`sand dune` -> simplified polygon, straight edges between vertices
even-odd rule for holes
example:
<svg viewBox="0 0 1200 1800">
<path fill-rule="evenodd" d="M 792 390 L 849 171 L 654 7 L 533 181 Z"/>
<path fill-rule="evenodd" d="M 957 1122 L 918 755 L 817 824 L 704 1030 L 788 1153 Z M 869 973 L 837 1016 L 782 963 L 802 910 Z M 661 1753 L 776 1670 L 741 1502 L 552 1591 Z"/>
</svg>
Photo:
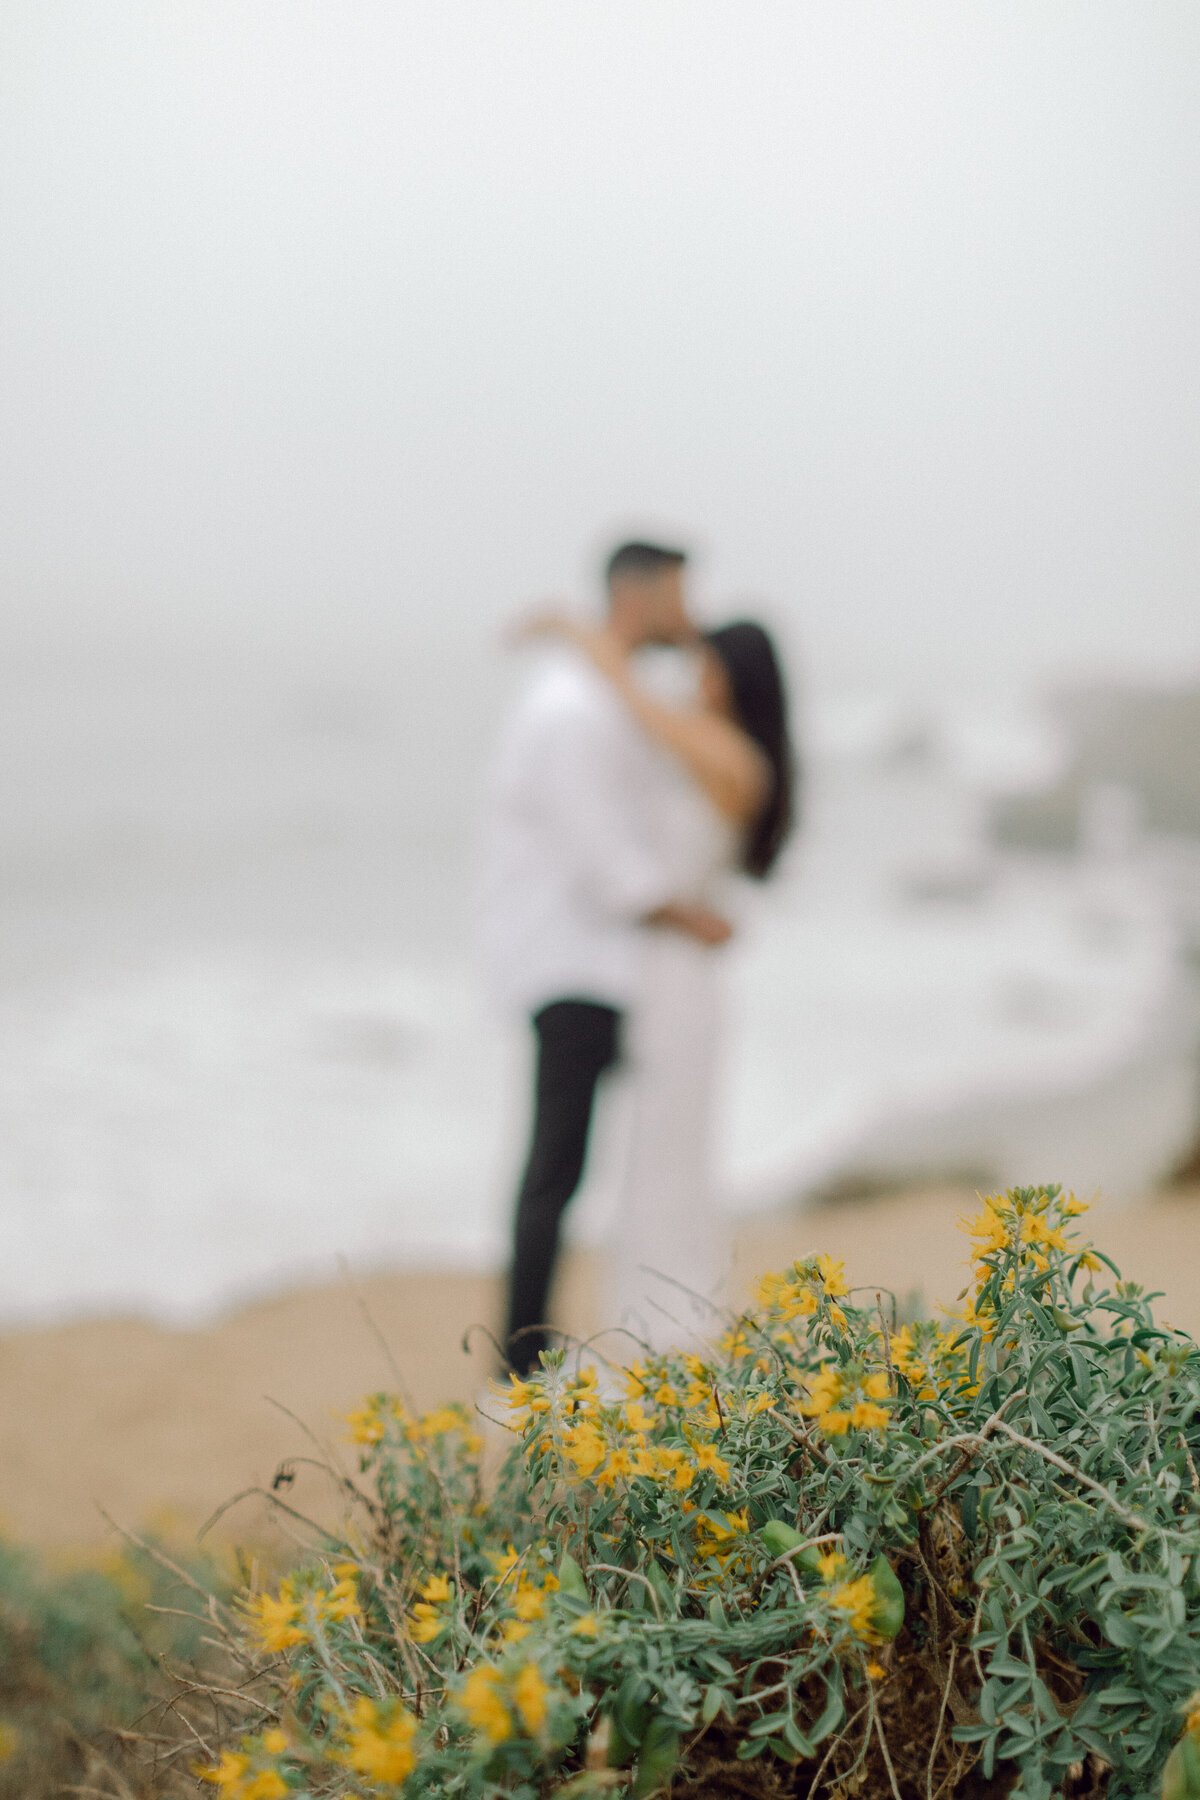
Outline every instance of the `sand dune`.
<svg viewBox="0 0 1200 1800">
<path fill-rule="evenodd" d="M 482 1329 L 461 1349 L 466 1327 L 495 1325 L 500 1285 L 492 1277 L 409 1270 L 285 1294 L 246 1307 L 205 1330 L 174 1331 L 131 1318 L 16 1331 L 0 1339 L 0 1524 L 23 1539 L 47 1546 L 98 1544 L 110 1533 L 100 1509 L 132 1529 L 169 1514 L 178 1530 L 190 1530 L 239 1490 L 269 1481 L 282 1459 L 314 1454 L 300 1423 L 332 1445 L 342 1437 L 340 1417 L 368 1391 L 395 1386 L 398 1369 L 415 1404 L 425 1407 L 450 1398 L 471 1399 L 491 1370 L 491 1350 Z M 736 1280 L 744 1293 L 755 1274 L 815 1249 L 843 1257 L 851 1281 L 892 1288 L 902 1303 L 951 1301 L 963 1283 L 963 1242 L 953 1222 L 975 1199 L 963 1189 L 944 1188 L 760 1216 L 741 1225 L 736 1243 Z M 1093 1214 L 1093 1236 L 1130 1277 L 1166 1291 L 1160 1314 L 1200 1336 L 1200 1186 Z M 564 1271 L 557 1313 L 564 1326 L 582 1335 L 598 1329 L 596 1259 L 576 1254 Z M 251 1500 L 226 1516 L 224 1535 L 255 1542 L 267 1531 L 264 1503 Z M 303 1467 L 288 1494 L 302 1506 L 328 1511 L 321 1479 Z"/>
</svg>

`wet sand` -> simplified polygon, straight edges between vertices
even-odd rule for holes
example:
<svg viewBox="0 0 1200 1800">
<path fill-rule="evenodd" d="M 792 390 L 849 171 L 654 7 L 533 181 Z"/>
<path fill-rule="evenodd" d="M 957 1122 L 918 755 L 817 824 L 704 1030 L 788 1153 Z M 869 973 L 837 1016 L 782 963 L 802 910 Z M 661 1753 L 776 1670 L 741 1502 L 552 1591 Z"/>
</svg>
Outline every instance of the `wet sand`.
<svg viewBox="0 0 1200 1800">
<path fill-rule="evenodd" d="M 18 1331 L 0 1337 L 0 1526 L 7 1533 L 43 1546 L 95 1545 L 112 1536 L 100 1509 L 133 1530 L 158 1521 L 189 1534 L 221 1504 L 245 1488 L 268 1484 L 282 1460 L 317 1454 L 303 1429 L 345 1454 L 341 1417 L 369 1391 L 396 1387 L 398 1372 L 414 1404 L 424 1408 L 449 1399 L 471 1401 L 492 1370 L 492 1352 L 483 1328 L 496 1325 L 500 1290 L 495 1278 L 458 1272 L 381 1273 L 259 1300 L 203 1330 L 177 1331 L 127 1317 Z M 843 1257 L 850 1282 L 891 1289 L 906 1312 L 953 1300 L 964 1283 L 964 1242 L 953 1224 L 976 1200 L 967 1189 L 941 1187 L 764 1215 L 740 1225 L 735 1250 L 736 1284 L 744 1295 L 757 1274 L 814 1250 Z M 1200 1186 L 1189 1186 L 1119 1209 L 1096 1208 L 1091 1235 L 1127 1276 L 1165 1292 L 1159 1315 L 1200 1336 Z M 582 1336 L 599 1329 L 597 1260 L 577 1253 L 564 1269 L 556 1311 L 562 1325 Z M 218 1535 L 255 1543 L 267 1532 L 264 1502 L 251 1499 L 227 1514 Z M 327 1489 L 321 1479 L 302 1465 L 288 1498 L 328 1515 Z M 470 1351 L 463 1352 L 463 1333 L 474 1324 Z"/>
</svg>

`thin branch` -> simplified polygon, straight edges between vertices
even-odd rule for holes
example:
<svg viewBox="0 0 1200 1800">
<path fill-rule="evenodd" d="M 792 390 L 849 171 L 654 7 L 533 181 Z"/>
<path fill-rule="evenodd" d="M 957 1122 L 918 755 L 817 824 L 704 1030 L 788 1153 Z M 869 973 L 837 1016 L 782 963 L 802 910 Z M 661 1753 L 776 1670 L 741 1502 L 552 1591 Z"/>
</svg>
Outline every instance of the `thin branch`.
<svg viewBox="0 0 1200 1800">
<path fill-rule="evenodd" d="M 1179 1535 L 1148 1520 L 1124 1507 L 1108 1489 L 1038 1442 L 1023 1435 L 1003 1421 L 997 1420 L 994 1426 L 1012 1441 L 1058 1468 L 1097 1495 L 1123 1523 L 1135 1530 L 1146 1532 L 1161 1531 L 1170 1536 Z"/>
<path fill-rule="evenodd" d="M 888 1374 L 890 1392 L 894 1395 L 897 1393 L 897 1380 L 890 1347 L 890 1335 L 883 1309 L 881 1291 L 875 1295 L 880 1324 L 884 1358 Z"/>
<path fill-rule="evenodd" d="M 588 1566 L 589 1573 L 595 1570 L 615 1573 L 642 1583 L 650 1595 L 657 1620 L 661 1624 L 663 1620 L 659 1599 L 651 1581 L 639 1571 L 599 1562 L 591 1562 Z"/>
<path fill-rule="evenodd" d="M 343 1280 L 352 1293 L 366 1325 L 379 1346 L 385 1361 L 396 1383 L 396 1387 L 409 1413 L 415 1413 L 410 1394 L 391 1348 L 372 1314 L 364 1296 L 344 1256 L 338 1256 L 338 1261 Z"/>
<path fill-rule="evenodd" d="M 957 1646 L 951 1643 L 949 1654 L 949 1669 L 942 1697 L 938 1719 L 930 1752 L 926 1778 L 926 1792 L 927 1800 L 934 1800 L 933 1791 L 933 1775 L 937 1751 L 939 1747 L 954 1676 L 954 1670 Z"/>
<path fill-rule="evenodd" d="M 228 1616 L 233 1617 L 229 1608 L 192 1576 L 159 1550 L 113 1519 L 103 1508 L 99 1507 L 100 1514 L 110 1526 L 129 1542 L 133 1544 L 203 1597 L 211 1605 L 215 1606 Z"/>
<path fill-rule="evenodd" d="M 866 1703 L 847 1719 L 842 1731 L 833 1738 L 819 1766 L 811 1784 L 810 1793 L 815 1796 L 818 1790 L 821 1779 L 827 1766 L 837 1750 L 845 1741 L 852 1728 L 868 1709 Z"/>
<path fill-rule="evenodd" d="M 873 1685 L 868 1675 L 868 1700 L 871 1716 L 871 1722 L 875 1730 L 892 1791 L 895 1800 L 901 1800 L 899 1788 L 875 1700 Z"/>
</svg>

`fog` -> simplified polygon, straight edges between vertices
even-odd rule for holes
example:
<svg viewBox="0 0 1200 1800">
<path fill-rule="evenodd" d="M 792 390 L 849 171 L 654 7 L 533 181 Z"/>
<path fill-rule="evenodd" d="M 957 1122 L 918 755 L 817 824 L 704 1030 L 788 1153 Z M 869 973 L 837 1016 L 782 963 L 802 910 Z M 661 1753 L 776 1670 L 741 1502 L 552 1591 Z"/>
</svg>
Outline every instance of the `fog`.
<svg viewBox="0 0 1200 1800">
<path fill-rule="evenodd" d="M 816 690 L 894 686 L 981 691 L 1068 673 L 1176 672 L 1200 661 L 1196 603 L 1200 229 L 1200 17 L 1186 4 L 717 4 L 712 0 L 511 0 L 508 4 L 191 0 L 9 0 L 0 18 L 2 490 L 1 581 L 9 637 L 144 638 L 307 656 L 419 643 L 473 657 L 499 619 L 531 594 L 591 592 L 596 554 L 613 529 L 650 524 L 698 546 L 705 604 L 749 596 L 785 628 Z"/>
</svg>

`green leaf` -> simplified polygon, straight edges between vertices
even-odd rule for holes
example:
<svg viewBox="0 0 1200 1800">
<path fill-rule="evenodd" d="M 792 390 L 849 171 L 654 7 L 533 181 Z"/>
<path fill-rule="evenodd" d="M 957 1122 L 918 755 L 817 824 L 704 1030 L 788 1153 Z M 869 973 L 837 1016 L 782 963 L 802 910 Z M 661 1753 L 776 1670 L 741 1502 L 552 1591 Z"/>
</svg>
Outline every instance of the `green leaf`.
<svg viewBox="0 0 1200 1800">
<path fill-rule="evenodd" d="M 588 1590 L 581 1568 L 569 1551 L 563 1551 L 558 1568 L 558 1579 L 561 1591 L 566 1594 L 586 1602 L 589 1598 Z"/>
<path fill-rule="evenodd" d="M 632 1791 L 635 1800 L 644 1800 L 668 1786 L 672 1774 L 679 1760 L 680 1738 L 678 1727 L 656 1714 L 647 1727 L 638 1756 L 637 1769 Z"/>
</svg>

